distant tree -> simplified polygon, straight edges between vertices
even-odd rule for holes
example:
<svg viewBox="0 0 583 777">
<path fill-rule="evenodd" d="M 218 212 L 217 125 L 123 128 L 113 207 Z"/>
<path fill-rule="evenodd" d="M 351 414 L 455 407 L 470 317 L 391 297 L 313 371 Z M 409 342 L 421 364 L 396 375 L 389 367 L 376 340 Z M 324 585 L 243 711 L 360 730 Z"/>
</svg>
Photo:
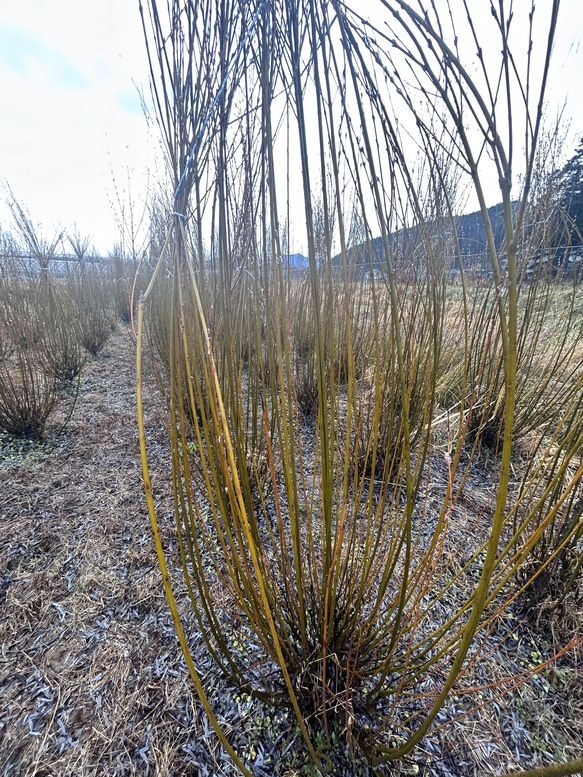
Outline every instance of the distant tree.
<svg viewBox="0 0 583 777">
<path fill-rule="evenodd" d="M 583 136 L 574 155 L 565 165 L 559 173 L 558 178 L 560 205 L 572 220 L 571 229 L 571 238 L 574 243 L 583 243 Z"/>
</svg>

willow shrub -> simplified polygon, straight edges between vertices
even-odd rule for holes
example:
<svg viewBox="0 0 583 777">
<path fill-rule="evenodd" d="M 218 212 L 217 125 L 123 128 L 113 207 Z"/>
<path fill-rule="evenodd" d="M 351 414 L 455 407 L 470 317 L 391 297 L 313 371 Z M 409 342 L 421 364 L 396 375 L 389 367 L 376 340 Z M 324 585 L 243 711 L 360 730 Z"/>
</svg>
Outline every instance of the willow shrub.
<svg viewBox="0 0 583 777">
<path fill-rule="evenodd" d="M 518 399 L 513 434 L 514 442 L 526 447 L 532 438 L 544 435 L 546 430 L 552 430 L 569 404 L 579 373 L 577 351 L 581 336 L 581 319 L 576 310 L 579 287 L 577 282 L 564 276 L 561 267 L 549 263 L 538 277 L 521 279 L 518 299 L 519 321 L 517 356 L 518 369 L 516 391 Z M 493 282 L 468 283 L 468 310 L 467 329 L 469 342 L 467 362 L 465 358 L 463 334 L 466 325 L 459 300 L 448 305 L 450 329 L 447 333 L 444 358 L 439 377 L 437 393 L 441 403 L 456 410 L 463 404 L 467 417 L 467 430 L 474 438 L 478 436 L 481 443 L 495 451 L 500 442 L 504 418 L 504 368 L 496 322 L 496 290 Z"/>
<path fill-rule="evenodd" d="M 115 323 L 113 304 L 106 275 L 100 267 L 87 264 L 80 264 L 70 269 L 67 278 L 67 290 L 79 313 L 79 335 L 82 345 L 90 355 L 95 356 L 103 349 L 111 334 Z"/>
<path fill-rule="evenodd" d="M 577 484 L 581 474 L 576 465 L 581 436 L 583 413 L 583 370 L 581 366 L 582 320 L 578 303 L 580 288 L 576 279 L 565 275 L 559 263 L 552 264 L 553 250 L 548 250 L 551 262 L 539 268 L 538 275 L 522 279 L 518 301 L 519 323 L 516 390 L 517 402 L 513 435 L 516 450 L 523 463 L 516 501 L 511 511 L 512 532 L 519 536 L 528 533 L 530 554 L 519 573 L 520 584 L 526 586 L 525 602 L 535 618 L 540 617 L 540 605 L 554 611 L 579 584 L 583 564 L 580 542 L 583 532 L 583 512 Z M 473 287 L 468 327 L 470 345 L 468 360 L 463 357 L 463 321 L 459 319 L 460 301 L 449 307 L 450 319 L 448 351 L 438 383 L 437 396 L 444 406 L 451 408 L 453 418 L 462 406 L 465 412 L 464 425 L 473 444 L 482 443 L 494 451 L 500 446 L 504 419 L 504 380 L 502 355 L 497 347 L 498 334 L 495 328 L 495 288 L 481 284 Z M 462 384 L 467 388 L 462 399 Z"/>
<path fill-rule="evenodd" d="M 546 386 L 544 401 L 552 410 L 541 410 L 542 422 L 538 433 L 532 435 L 525 471 L 512 515 L 514 531 L 524 532 L 526 526 L 531 535 L 530 544 L 531 552 L 518 577 L 525 586 L 525 603 L 537 621 L 544 611 L 564 610 L 563 603 L 580 601 L 583 593 L 583 501 L 581 494 L 583 427 L 583 370 L 580 359 L 581 341 L 580 336 L 578 348 L 569 347 L 571 358 L 568 370 L 558 370 L 560 379 Z M 549 332 L 546 337 L 552 341 L 556 336 L 561 337 L 561 326 Z M 569 337 L 574 339 L 578 327 L 574 327 Z M 561 306 L 561 318 L 565 309 Z"/>
<path fill-rule="evenodd" d="M 288 302 L 290 323 L 290 334 L 293 345 L 293 365 L 295 392 L 295 399 L 303 415 L 315 417 L 318 412 L 318 395 L 315 338 L 315 321 L 311 295 L 309 278 L 307 277 L 292 287 Z"/>
<path fill-rule="evenodd" d="M 111 305 L 114 317 L 126 323 L 130 323 L 132 314 L 131 308 L 132 282 L 136 267 L 125 258 L 120 248 L 116 247 L 108 259 L 105 270 L 108 293 L 111 300 Z"/>
<path fill-rule="evenodd" d="M 13 265 L 4 267 L 0 277 L 0 339 L 2 346 L 0 357 L 0 429 L 9 434 L 40 439 L 44 434 L 47 422 L 63 399 L 62 388 L 80 375 L 84 360 L 78 340 L 78 335 L 70 311 L 70 300 L 65 299 L 63 290 L 48 274 L 38 277 L 26 274 L 26 268 Z M 70 413 L 76 402 L 68 399 Z"/>
<path fill-rule="evenodd" d="M 59 384 L 65 389 L 71 388 L 75 380 L 79 378 L 88 355 L 81 342 L 80 311 L 68 293 L 65 284 L 50 279 L 40 287 L 41 294 L 38 304 L 42 314 L 44 334 L 41 356 L 48 374 L 54 376 Z"/>
<path fill-rule="evenodd" d="M 363 407 L 371 406 L 366 389 L 370 387 L 374 368 L 374 358 L 375 328 L 373 295 L 378 296 L 378 291 L 373 290 L 363 267 L 350 267 L 347 274 L 346 284 L 338 282 L 337 277 L 327 293 L 331 295 L 333 315 L 326 320 L 324 337 L 328 348 L 333 350 L 334 356 L 327 368 L 327 383 L 337 383 L 339 387 L 346 386 L 350 376 L 349 351 L 352 355 L 353 378 L 358 384 Z M 316 319 L 313 305 L 310 276 L 306 273 L 302 278 L 292 281 L 289 287 L 287 301 L 294 379 L 295 398 L 303 415 L 316 418 L 318 411 L 318 380 L 316 342 Z M 381 294 L 380 303 L 386 311 L 386 298 Z M 347 338 L 350 333 L 351 340 L 349 349 Z M 328 304 L 324 299 L 323 308 Z M 346 317 L 350 317 L 350 326 Z"/>
<path fill-rule="evenodd" d="M 517 21 L 501 7 L 488 16 L 501 45 L 484 49 L 492 59 L 470 74 L 456 46 L 461 34 L 479 41 L 473 16 L 438 15 L 437 4 L 422 15 L 402 0 L 378 3 L 387 25 L 374 28 L 344 5 L 311 1 L 234 5 L 205 0 L 173 4 L 168 15 L 152 0 L 141 10 L 151 66 L 152 92 L 174 182 L 174 213 L 156 271 L 140 299 L 138 318 L 138 418 L 145 487 L 163 582 L 192 681 L 218 736 L 242 772 L 249 773 L 218 724 L 191 656 L 175 596 L 188 598 L 211 656 L 231 683 L 265 702 L 292 708 L 312 761 L 322 770 L 332 769 L 336 737 L 375 764 L 406 756 L 432 727 L 442 707 L 484 647 L 484 637 L 509 601 L 508 586 L 540 538 L 526 507 L 549 456 L 544 451 L 517 506 L 508 504 L 513 427 L 521 400 L 517 393 L 519 332 L 531 326 L 519 305 L 518 247 L 526 210 L 558 2 L 550 8 L 537 93 L 529 71 L 536 29 L 526 24 L 527 73 L 510 57 L 509 30 Z M 468 289 L 462 286 L 461 408 L 447 443 L 437 426 L 435 390 L 442 367 L 443 328 L 447 310 L 446 263 L 418 193 L 430 171 L 432 195 L 440 194 L 442 217 L 455 233 L 454 203 L 437 160 L 444 135 L 454 143 L 448 158 L 470 177 L 482 213 L 495 292 L 482 307 L 492 336 L 471 338 Z M 503 374 L 501 451 L 493 516 L 483 537 L 466 532 L 461 542 L 452 540 L 453 506 L 465 479 L 462 460 L 475 368 L 490 358 Z M 156 298 L 164 298 L 164 350 L 168 357 L 162 381 L 172 466 L 179 565 L 168 566 L 150 483 L 143 411 L 144 325 L 157 315 Z M 543 494 L 535 505 L 538 527 L 550 523 L 558 505 L 567 506 L 581 473 L 573 463 L 575 425 L 563 423 L 564 458 L 557 468 L 546 469 L 545 494 L 555 489 L 554 507 Z M 283 264 L 284 217 L 300 199 L 310 264 L 305 286 L 293 288 Z M 506 270 L 501 267 L 483 190 L 483 167 L 493 162 L 504 211 Z M 349 268 L 346 221 L 356 208 L 364 236 L 362 264 L 380 281 L 365 292 L 359 288 Z M 298 357 L 312 353 L 317 395 L 315 426 L 301 424 Z M 518 195 L 511 194 L 514 128 L 509 115 L 527 127 L 523 183 Z M 369 421 L 363 424 L 363 387 L 356 358 L 363 329 L 371 356 L 364 377 L 371 382 Z M 398 128 L 406 118 L 426 161 L 419 178 L 407 163 L 409 149 Z M 269 485 L 251 499 L 250 478 L 266 456 Z M 440 460 L 448 475 L 436 508 L 432 468 Z M 382 443 L 391 466 L 374 466 L 383 424 L 388 430 Z M 428 110 L 421 114 L 404 75 L 409 73 Z M 290 172 L 299 159 L 300 175 L 291 193 Z M 347 180 L 355 193 L 346 199 Z"/>
<path fill-rule="evenodd" d="M 408 407 L 408 433 L 412 450 L 419 444 L 423 424 L 431 413 L 441 360 L 443 305 L 439 280 L 435 277 L 421 286 L 413 276 L 400 290 L 399 328 L 403 334 L 403 366 L 407 376 L 407 402 L 403 401 L 394 331 L 391 321 L 392 313 L 382 290 L 376 305 L 383 310 L 375 345 L 379 357 L 373 369 L 359 387 L 355 443 L 355 451 L 360 467 L 382 478 L 389 479 L 399 470 L 405 434 L 404 408 Z M 425 309 L 426 294 L 436 292 L 436 306 Z M 377 291 L 374 282 L 368 291 L 374 301 Z M 363 323 L 355 322 L 360 329 Z M 432 376 L 431 382 L 426 379 L 428 375 Z"/>
<path fill-rule="evenodd" d="M 580 387 L 572 408 L 577 414 L 577 421 L 565 418 L 559 426 L 565 425 L 566 431 L 558 447 L 556 437 L 546 437 L 538 441 L 537 455 L 532 457 L 527 477 L 523 481 L 515 509 L 512 515 L 514 527 L 523 532 L 528 527 L 532 551 L 523 567 L 519 578 L 525 585 L 525 603 L 537 621 L 545 612 L 554 611 L 567 601 L 581 601 L 583 578 L 583 500 L 578 485 L 583 470 L 579 462 L 583 436 L 583 395 Z"/>
<path fill-rule="evenodd" d="M 260 495 L 270 483 L 267 452 L 267 437 L 270 432 L 264 421 L 262 407 L 262 384 L 269 382 L 269 363 L 265 355 L 265 332 L 261 320 L 261 303 L 258 308 L 243 303 L 259 298 L 249 280 L 250 274 L 247 268 L 239 267 L 228 282 L 228 291 L 224 287 L 225 279 L 214 278 L 206 290 L 206 306 L 211 312 L 216 376 L 220 385 L 227 415 L 235 421 L 238 464 L 243 470 L 241 477 L 244 495 L 250 510 L 261 501 Z M 156 368 L 156 379 L 161 393 L 170 404 L 167 388 L 173 380 L 175 346 L 172 341 L 175 310 L 175 279 L 168 276 L 167 283 L 156 286 L 152 298 L 148 335 L 150 348 Z M 209 375 L 202 360 L 193 359 L 189 371 L 180 377 L 181 385 L 174 401 L 180 401 L 185 422 L 190 430 L 186 450 L 198 450 L 197 424 L 206 424 L 212 417 L 212 388 L 209 384 Z M 182 323 L 185 346 L 190 353 L 196 353 L 200 336 L 196 326 L 197 311 L 195 295 L 187 289 L 181 296 Z M 193 457 L 193 475 L 201 489 L 208 487 L 204 465 L 199 467 L 200 457 Z M 214 449 L 216 442 L 209 438 L 204 441 L 201 452 Z M 219 480 L 224 476 L 220 468 L 216 473 Z M 272 375 L 276 372 L 272 363 Z M 223 483 L 221 491 L 227 486 Z"/>
</svg>

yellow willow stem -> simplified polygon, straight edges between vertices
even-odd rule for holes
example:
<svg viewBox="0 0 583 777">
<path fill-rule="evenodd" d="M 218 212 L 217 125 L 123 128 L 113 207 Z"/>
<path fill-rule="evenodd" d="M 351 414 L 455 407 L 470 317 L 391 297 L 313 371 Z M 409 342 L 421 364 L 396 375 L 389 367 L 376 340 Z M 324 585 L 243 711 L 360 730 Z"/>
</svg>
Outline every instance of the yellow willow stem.
<svg viewBox="0 0 583 777">
<path fill-rule="evenodd" d="M 583 758 L 558 764 L 517 772 L 508 773 L 503 777 L 562 777 L 565 775 L 575 775 L 583 773 Z"/>
<path fill-rule="evenodd" d="M 159 565 L 162 575 L 164 588 L 181 648 L 197 693 L 205 711 L 221 743 L 236 765 L 246 777 L 252 777 L 252 773 L 248 770 L 226 738 L 214 714 L 210 703 L 205 693 L 192 659 L 181 623 L 172 589 L 170 578 L 166 564 L 153 498 L 147 458 L 142 389 L 142 360 L 143 326 L 145 295 L 141 293 L 138 309 L 137 347 L 136 362 L 136 387 L 140 453 L 143 471 L 144 487 Z"/>
<path fill-rule="evenodd" d="M 246 541 L 251 555 L 256 578 L 264 608 L 264 614 L 267 620 L 273 640 L 278 662 L 282 672 L 299 725 L 314 763 L 319 765 L 321 760 L 317 755 L 310 739 L 286 665 L 264 582 L 263 574 L 248 518 L 237 470 L 236 462 L 227 422 L 219 379 L 216 371 L 210 338 L 194 272 L 189 255 L 186 261 L 197 306 L 201 327 L 204 334 L 205 343 L 211 368 L 211 375 L 219 408 L 220 422 L 224 438 L 230 469 L 232 483 L 235 490 L 241 523 Z M 186 246 L 185 234 L 182 234 Z"/>
</svg>

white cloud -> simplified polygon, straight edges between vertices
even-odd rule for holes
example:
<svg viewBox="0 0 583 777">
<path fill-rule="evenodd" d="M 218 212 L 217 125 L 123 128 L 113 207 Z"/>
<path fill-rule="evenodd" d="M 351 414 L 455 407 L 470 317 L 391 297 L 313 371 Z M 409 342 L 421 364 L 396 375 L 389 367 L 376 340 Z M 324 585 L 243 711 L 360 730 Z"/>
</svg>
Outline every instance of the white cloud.
<svg viewBox="0 0 583 777">
<path fill-rule="evenodd" d="M 64 0 L 48 3 L 37 0 L 24 0 L 0 9 L 1 37 L 7 37 L 11 45 L 2 47 L 0 58 L 0 81 L 3 86 L 0 126 L 0 178 L 8 182 L 17 198 L 27 205 L 33 219 L 51 225 L 71 226 L 75 221 L 82 233 L 93 234 L 96 246 L 105 252 L 118 238 L 118 229 L 108 200 L 113 197 L 112 175 L 125 181 L 127 167 L 131 172 L 136 196 L 143 188 L 155 145 L 148 140 L 147 124 L 141 112 L 136 83 L 143 89 L 147 84 L 147 68 L 138 10 L 131 0 L 106 0 L 96 4 L 80 4 Z M 0 208 L 0 223 L 7 229 L 8 219 L 6 208 Z"/>
</svg>

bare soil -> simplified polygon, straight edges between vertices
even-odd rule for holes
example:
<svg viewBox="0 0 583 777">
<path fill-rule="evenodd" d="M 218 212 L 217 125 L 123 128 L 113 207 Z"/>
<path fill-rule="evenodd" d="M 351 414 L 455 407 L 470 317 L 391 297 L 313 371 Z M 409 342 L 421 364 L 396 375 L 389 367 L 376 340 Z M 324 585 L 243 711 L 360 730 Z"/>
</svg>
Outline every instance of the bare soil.
<svg viewBox="0 0 583 777">
<path fill-rule="evenodd" d="M 163 592 L 142 487 L 135 408 L 135 350 L 130 328 L 119 326 L 100 355 L 86 366 L 77 405 L 66 431 L 59 431 L 58 418 L 42 444 L 0 438 L 0 776 L 98 775 L 230 775 L 236 773 L 214 735 L 190 685 Z M 580 655 L 575 648 L 512 690 L 500 678 L 526 671 L 552 657 L 558 645 L 583 632 L 580 603 L 572 599 L 558 621 L 527 621 L 519 611 L 510 613 L 487 658 L 470 669 L 463 682 L 466 688 L 479 685 L 481 689 L 452 698 L 439 720 L 444 726 L 426 738 L 409 759 L 386 769 L 385 774 L 484 775 L 583 756 L 583 675 L 578 665 Z M 270 710 L 226 685 L 213 666 L 184 603 L 184 613 L 195 661 L 220 719 L 238 751 L 256 775 L 297 775 L 305 773 L 306 758 L 293 721 L 288 712 Z M 172 516 L 170 470 L 162 420 L 151 410 L 146 422 L 155 498 L 171 532 Z M 365 765 L 339 760 L 337 774 L 369 774 Z M 469 499 L 468 514 L 476 509 Z"/>
</svg>

